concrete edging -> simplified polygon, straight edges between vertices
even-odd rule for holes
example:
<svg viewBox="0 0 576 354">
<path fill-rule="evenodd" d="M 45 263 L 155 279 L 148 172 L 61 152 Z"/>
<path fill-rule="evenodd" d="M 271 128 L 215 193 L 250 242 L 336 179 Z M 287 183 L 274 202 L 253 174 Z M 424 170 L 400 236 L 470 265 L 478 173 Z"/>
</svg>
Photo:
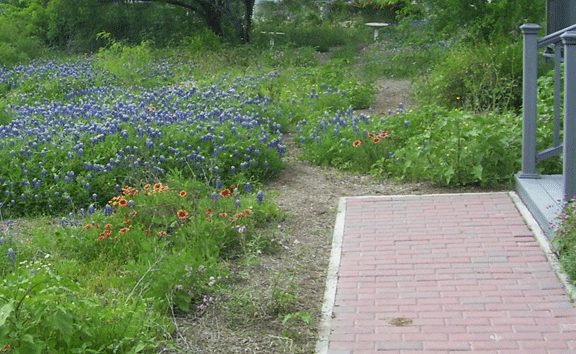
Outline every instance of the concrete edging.
<svg viewBox="0 0 576 354">
<path fill-rule="evenodd" d="M 331 254 L 326 283 L 326 287 L 322 309 L 322 315 L 321 322 L 319 326 L 319 338 L 317 342 L 315 353 L 320 354 L 326 354 L 328 350 L 331 328 L 331 321 L 335 300 L 339 269 L 341 256 L 346 206 L 346 198 L 342 197 L 339 201 L 337 216 L 333 234 Z"/>
</svg>

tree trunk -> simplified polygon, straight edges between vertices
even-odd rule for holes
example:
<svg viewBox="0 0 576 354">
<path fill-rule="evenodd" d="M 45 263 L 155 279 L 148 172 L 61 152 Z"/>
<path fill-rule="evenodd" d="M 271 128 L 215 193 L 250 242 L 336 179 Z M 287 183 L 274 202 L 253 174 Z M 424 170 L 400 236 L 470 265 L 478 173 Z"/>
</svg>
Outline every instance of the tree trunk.
<svg viewBox="0 0 576 354">
<path fill-rule="evenodd" d="M 243 31 L 241 38 L 244 44 L 245 44 L 249 43 L 251 39 L 250 37 L 252 25 L 252 21 L 253 11 L 255 3 L 255 0 L 244 0 L 245 6 L 245 13 Z"/>
</svg>

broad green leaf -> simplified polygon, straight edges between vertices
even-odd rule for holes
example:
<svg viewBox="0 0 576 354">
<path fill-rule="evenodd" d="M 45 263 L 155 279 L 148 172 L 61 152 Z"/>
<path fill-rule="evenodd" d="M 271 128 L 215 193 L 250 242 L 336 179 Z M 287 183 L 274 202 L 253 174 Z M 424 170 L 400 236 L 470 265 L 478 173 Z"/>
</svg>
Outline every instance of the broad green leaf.
<svg viewBox="0 0 576 354">
<path fill-rule="evenodd" d="M 5 323 L 7 319 L 14 310 L 14 305 L 12 301 L 7 303 L 1 308 L 0 309 L 0 326 L 3 326 Z"/>
</svg>

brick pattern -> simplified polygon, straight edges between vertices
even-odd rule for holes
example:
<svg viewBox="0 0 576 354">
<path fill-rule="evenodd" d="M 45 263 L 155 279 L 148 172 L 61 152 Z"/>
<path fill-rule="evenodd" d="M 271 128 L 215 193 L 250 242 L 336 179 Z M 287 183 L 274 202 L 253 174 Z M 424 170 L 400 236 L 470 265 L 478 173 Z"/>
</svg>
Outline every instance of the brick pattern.
<svg viewBox="0 0 576 354">
<path fill-rule="evenodd" d="M 507 192 L 450 195 L 347 198 L 345 204 L 344 232 L 328 354 L 406 353 L 451 353 L 455 352 L 492 353 L 576 353 L 576 310 Z"/>
</svg>

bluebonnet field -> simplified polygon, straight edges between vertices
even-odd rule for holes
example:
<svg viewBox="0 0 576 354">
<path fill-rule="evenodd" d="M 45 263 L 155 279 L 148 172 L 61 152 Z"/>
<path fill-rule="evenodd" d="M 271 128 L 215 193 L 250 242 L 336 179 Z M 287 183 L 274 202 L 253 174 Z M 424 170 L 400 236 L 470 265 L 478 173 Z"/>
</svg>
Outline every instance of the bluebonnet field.
<svg viewBox="0 0 576 354">
<path fill-rule="evenodd" d="M 169 174 L 177 171 L 185 176 L 202 180 L 214 186 L 221 182 L 270 178 L 282 168 L 281 157 L 286 152 L 280 125 L 261 113 L 273 109 L 269 98 L 260 95 L 253 90 L 264 81 L 273 79 L 274 73 L 267 76 L 219 77 L 210 85 L 197 87 L 192 80 L 179 84 L 171 84 L 168 80 L 174 65 L 159 65 L 149 76 L 157 82 L 168 84 L 149 88 L 121 87 L 113 76 L 98 68 L 91 59 L 71 63 L 41 62 L 0 70 L 0 87 L 9 95 L 17 91 L 8 110 L 15 113 L 10 123 L 0 126 L 0 158 L 4 160 L 0 165 L 0 210 L 4 217 L 43 214 L 49 211 L 54 214 L 91 212 L 104 205 L 126 185 L 135 185 L 162 180 Z"/>
</svg>

